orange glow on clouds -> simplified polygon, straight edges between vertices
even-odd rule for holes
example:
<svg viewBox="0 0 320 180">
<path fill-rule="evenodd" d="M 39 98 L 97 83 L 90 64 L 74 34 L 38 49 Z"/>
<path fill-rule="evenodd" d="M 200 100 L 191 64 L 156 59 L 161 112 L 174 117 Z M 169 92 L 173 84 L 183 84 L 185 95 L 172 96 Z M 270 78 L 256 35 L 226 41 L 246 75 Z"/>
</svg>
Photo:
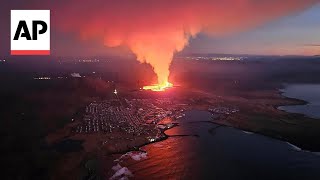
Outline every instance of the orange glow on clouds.
<svg viewBox="0 0 320 180">
<path fill-rule="evenodd" d="M 174 53 L 182 50 L 188 43 L 189 39 L 195 36 L 200 32 L 204 32 L 213 36 L 220 36 L 229 33 L 239 32 L 262 24 L 286 15 L 300 11 L 311 6 L 320 0 L 210 0 L 94 0 L 90 1 L 82 0 L 70 0 L 68 1 L 58 2 L 54 1 L 52 11 L 56 13 L 52 23 L 61 30 L 65 31 L 78 32 L 83 39 L 103 39 L 104 44 L 109 47 L 126 46 L 137 56 L 137 60 L 141 62 L 149 63 L 153 68 L 158 77 L 158 84 L 164 84 L 168 83 L 169 69 Z"/>
</svg>

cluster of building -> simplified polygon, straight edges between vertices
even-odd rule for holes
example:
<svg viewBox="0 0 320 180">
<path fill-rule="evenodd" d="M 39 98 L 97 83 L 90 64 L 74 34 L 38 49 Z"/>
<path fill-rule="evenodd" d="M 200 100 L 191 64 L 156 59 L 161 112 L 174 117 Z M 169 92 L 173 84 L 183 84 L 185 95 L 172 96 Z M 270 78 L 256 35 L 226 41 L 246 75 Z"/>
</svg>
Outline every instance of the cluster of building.
<svg viewBox="0 0 320 180">
<path fill-rule="evenodd" d="M 182 111 L 174 106 L 172 101 L 169 99 L 125 99 L 123 100 L 116 99 L 112 100 L 98 102 L 93 102 L 86 106 L 85 110 L 85 114 L 82 119 L 80 123 L 76 126 L 75 131 L 77 133 L 88 133 L 103 132 L 107 133 L 118 132 L 125 132 L 138 135 L 145 133 L 147 128 L 152 124 L 157 124 L 161 120 L 167 117 L 182 117 Z"/>
<path fill-rule="evenodd" d="M 137 99 L 127 100 L 126 98 L 126 102 L 129 107 L 129 109 L 141 119 L 142 119 L 144 123 L 149 124 L 155 124 L 166 117 L 170 116 L 174 113 L 172 111 L 173 109 L 169 107 L 173 104 L 172 103 L 169 99 L 166 98 L 162 99 L 154 99 L 156 100 L 150 99 Z"/>
<path fill-rule="evenodd" d="M 52 78 L 50 77 L 45 76 L 41 77 L 34 77 L 34 80 L 50 80 Z"/>
<path fill-rule="evenodd" d="M 49 75 L 39 76 L 33 77 L 34 80 L 48 80 L 61 79 L 76 78 L 85 78 L 86 76 L 80 74 L 80 73 L 75 72 L 68 75 L 62 76 L 51 76 L 53 75 L 49 76 L 51 75 L 47 76 Z M 108 83 L 110 82 L 114 82 L 112 81 L 107 81 Z M 95 72 L 92 72 L 92 74 L 95 74 Z"/>
<path fill-rule="evenodd" d="M 247 57 L 242 57 L 238 56 L 240 57 L 228 56 L 223 57 L 221 56 L 198 56 L 194 57 L 186 57 L 187 60 L 205 60 L 220 61 L 239 61 L 247 59 Z"/>
<path fill-rule="evenodd" d="M 216 114 L 222 114 L 227 115 L 235 113 L 239 111 L 239 109 L 231 107 L 224 107 L 218 106 L 220 107 L 212 107 L 207 110 L 210 112 Z"/>
<path fill-rule="evenodd" d="M 125 131 L 129 133 L 141 133 L 142 129 L 141 125 L 141 121 L 136 115 L 132 114 L 123 107 L 118 105 L 117 103 L 115 104 L 111 101 L 105 101 L 99 103 L 95 102 L 91 103 L 86 107 L 85 114 L 82 121 L 76 128 L 76 133 L 89 133 L 98 132 L 102 131 L 107 133 L 111 133 L 115 131 Z"/>
<path fill-rule="evenodd" d="M 97 63 L 101 61 L 98 59 L 79 59 L 78 62 L 81 63 Z"/>
</svg>

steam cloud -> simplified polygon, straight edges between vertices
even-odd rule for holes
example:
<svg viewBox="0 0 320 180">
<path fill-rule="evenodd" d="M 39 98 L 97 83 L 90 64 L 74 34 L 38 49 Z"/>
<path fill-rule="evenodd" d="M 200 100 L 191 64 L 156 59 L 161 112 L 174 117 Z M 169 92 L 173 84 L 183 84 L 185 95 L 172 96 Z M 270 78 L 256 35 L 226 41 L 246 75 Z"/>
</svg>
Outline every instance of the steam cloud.
<svg viewBox="0 0 320 180">
<path fill-rule="evenodd" d="M 163 83 L 168 80 L 169 72 L 169 67 L 175 52 L 181 51 L 188 43 L 189 39 L 193 37 L 200 32 L 204 32 L 214 36 L 219 36 L 224 34 L 237 32 L 245 30 L 284 16 L 301 11 L 320 1 L 318 0 L 97 0 L 93 1 L 77 0 L 68 0 L 59 5 L 56 1 L 50 5 L 55 18 L 52 18 L 53 27 L 58 26 L 60 30 L 67 31 L 77 31 L 83 39 L 94 38 L 103 38 L 106 46 L 113 47 L 124 45 L 130 48 L 140 62 L 145 62 L 151 64 L 158 77 L 158 83 Z"/>
</svg>

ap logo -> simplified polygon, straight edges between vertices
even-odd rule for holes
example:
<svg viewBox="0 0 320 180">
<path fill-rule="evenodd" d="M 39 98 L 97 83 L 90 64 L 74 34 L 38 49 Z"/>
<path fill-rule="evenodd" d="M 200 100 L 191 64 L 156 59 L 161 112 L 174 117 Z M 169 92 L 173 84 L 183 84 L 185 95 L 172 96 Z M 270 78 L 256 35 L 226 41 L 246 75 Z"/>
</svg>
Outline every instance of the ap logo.
<svg viewBox="0 0 320 180">
<path fill-rule="evenodd" d="M 50 55 L 50 10 L 11 10 L 11 55 Z"/>
</svg>

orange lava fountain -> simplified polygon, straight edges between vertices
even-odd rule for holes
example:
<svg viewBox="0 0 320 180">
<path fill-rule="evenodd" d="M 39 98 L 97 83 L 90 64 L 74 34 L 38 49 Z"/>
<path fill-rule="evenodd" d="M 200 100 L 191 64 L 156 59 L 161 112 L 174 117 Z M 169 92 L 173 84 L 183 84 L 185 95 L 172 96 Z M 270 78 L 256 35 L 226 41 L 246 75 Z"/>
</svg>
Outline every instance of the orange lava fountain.
<svg viewBox="0 0 320 180">
<path fill-rule="evenodd" d="M 156 84 L 148 86 L 144 86 L 143 88 L 144 90 L 159 91 L 164 91 L 168 89 L 173 87 L 173 84 L 169 82 L 166 82 L 162 84 Z"/>
</svg>

